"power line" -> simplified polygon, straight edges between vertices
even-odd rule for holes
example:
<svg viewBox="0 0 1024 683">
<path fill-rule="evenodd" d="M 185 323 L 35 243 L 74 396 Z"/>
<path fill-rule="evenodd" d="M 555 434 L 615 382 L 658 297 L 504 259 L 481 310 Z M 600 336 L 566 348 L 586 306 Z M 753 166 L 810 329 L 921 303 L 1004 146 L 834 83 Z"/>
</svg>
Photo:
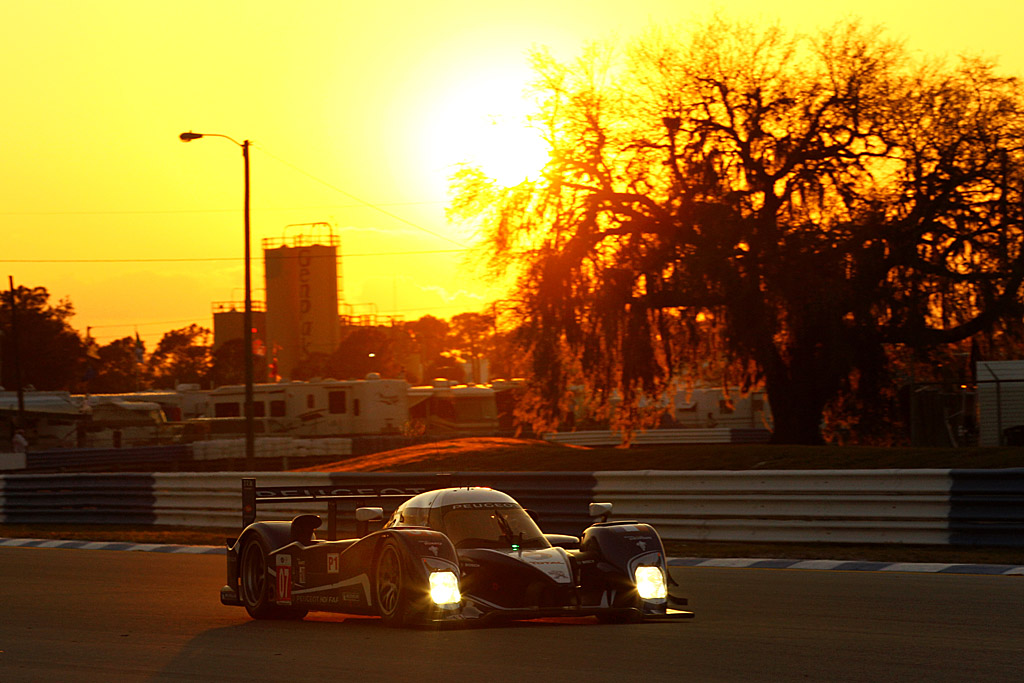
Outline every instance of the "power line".
<svg viewBox="0 0 1024 683">
<path fill-rule="evenodd" d="M 256 147 L 278 162 L 339 193 L 365 206 L 426 233 L 461 247 L 466 247 L 462 243 L 440 234 L 395 214 L 384 209 L 380 205 L 376 205 L 346 191 L 321 178 L 310 173 L 276 156 L 261 146 L 256 145 Z"/>
<path fill-rule="evenodd" d="M 180 324 L 185 323 L 196 323 L 194 318 L 189 319 L 184 319 L 168 321 L 120 324 L 100 325 L 92 325 L 88 326 L 89 330 L 112 328 L 130 328 L 151 326 L 160 325 Z"/>
<path fill-rule="evenodd" d="M 227 213 L 236 213 L 238 208 L 222 209 L 165 209 L 143 210 L 79 210 L 57 211 L 0 211 L 0 216 L 51 216 L 74 215 L 145 215 L 178 214 Z M 367 208 L 366 203 L 297 207 L 253 207 L 258 211 L 330 210 L 334 209 Z M 443 201 L 417 201 L 415 202 L 398 202 L 382 203 L 377 206 L 418 206 L 443 204 Z"/>
<path fill-rule="evenodd" d="M 157 263 L 198 262 L 222 262 L 241 261 L 245 258 L 235 257 L 197 257 L 193 258 L 160 258 L 142 259 L 138 258 L 122 259 L 0 259 L 0 263 L 64 263 L 81 264 L 94 263 L 98 264 L 113 263 Z M 463 253 L 470 250 L 467 248 L 461 249 L 412 251 L 402 252 L 380 252 L 347 254 L 341 253 L 340 258 L 411 256 L 441 254 Z M 297 254 L 285 258 L 301 258 Z"/>
</svg>

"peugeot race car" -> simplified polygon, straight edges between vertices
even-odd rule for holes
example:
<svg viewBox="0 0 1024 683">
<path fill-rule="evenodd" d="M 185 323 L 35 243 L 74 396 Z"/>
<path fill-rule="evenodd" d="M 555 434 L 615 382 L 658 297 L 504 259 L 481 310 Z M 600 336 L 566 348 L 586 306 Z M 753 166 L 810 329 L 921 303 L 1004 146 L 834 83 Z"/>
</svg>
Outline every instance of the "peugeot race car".
<svg viewBox="0 0 1024 683">
<path fill-rule="evenodd" d="M 255 521 L 256 502 L 330 502 L 329 537 L 333 539 L 337 501 L 346 498 L 367 498 L 322 491 L 256 487 L 254 479 L 243 479 L 243 504 L 246 526 L 236 540 L 228 540 L 227 583 L 220 592 L 223 605 L 244 606 L 252 618 L 302 619 L 310 610 L 380 616 L 387 625 L 402 626 L 561 616 L 595 616 L 603 621 L 619 622 L 692 617 L 692 613 L 668 607 L 687 603 L 668 594 L 669 576 L 662 542 L 652 526 L 635 522 L 607 522 L 611 503 L 590 503 L 591 515 L 603 519 L 584 530 L 582 537 L 543 533 L 529 513 L 507 494 L 484 487 L 443 488 L 405 498 L 381 529 L 366 534 L 368 523 L 383 520 L 383 507 L 360 507 L 354 512 L 363 532 L 358 539 L 320 540 L 314 534 L 322 522 L 318 515 L 302 514 L 289 521 Z"/>
</svg>

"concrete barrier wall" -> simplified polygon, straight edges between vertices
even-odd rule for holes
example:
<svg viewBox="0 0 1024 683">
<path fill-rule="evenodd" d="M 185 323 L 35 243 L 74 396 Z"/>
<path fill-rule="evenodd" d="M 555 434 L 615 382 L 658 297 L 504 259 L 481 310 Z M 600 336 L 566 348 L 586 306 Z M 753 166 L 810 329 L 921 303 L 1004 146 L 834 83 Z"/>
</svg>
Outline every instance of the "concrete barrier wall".
<svg viewBox="0 0 1024 683">
<path fill-rule="evenodd" d="M 1024 545 L 1024 469 L 998 470 L 698 471 L 674 472 L 659 471 L 548 473 L 255 473 L 261 486 L 313 486 L 360 490 L 370 484 L 420 490 L 457 485 L 487 485 L 507 492 L 538 514 L 542 527 L 548 532 L 578 534 L 588 525 L 587 503 L 606 500 L 615 504 L 614 519 L 633 519 L 653 524 L 667 541 L 761 541 L 954 544 L 959 545 Z M 234 528 L 241 523 L 240 473 L 164 473 L 160 474 L 74 474 L 0 475 L 0 523 L 63 523 L 163 525 Z M 287 519 L 311 508 L 289 504 L 274 507 L 261 505 L 259 513 L 262 519 Z M 339 514 L 342 534 L 355 529 L 351 509 Z M 390 500 L 383 505 L 389 511 L 398 501 Z"/>
</svg>

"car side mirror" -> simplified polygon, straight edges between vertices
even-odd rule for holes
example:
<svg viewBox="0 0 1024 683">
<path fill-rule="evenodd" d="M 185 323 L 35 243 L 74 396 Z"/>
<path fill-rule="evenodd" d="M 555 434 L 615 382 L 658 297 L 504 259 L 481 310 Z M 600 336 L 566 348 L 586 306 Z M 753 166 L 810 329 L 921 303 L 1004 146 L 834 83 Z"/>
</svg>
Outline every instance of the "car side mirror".
<svg viewBox="0 0 1024 683">
<path fill-rule="evenodd" d="M 611 513 L 613 508 L 613 504 L 609 502 L 603 502 L 595 503 L 593 502 L 589 504 L 589 515 L 592 517 L 600 517 L 600 522 L 606 522 Z"/>
<path fill-rule="evenodd" d="M 553 547 L 560 547 L 567 550 L 572 550 L 579 549 L 580 545 L 580 541 L 579 537 L 560 534 L 545 534 L 545 537 Z"/>
<path fill-rule="evenodd" d="M 379 507 L 361 507 L 356 509 L 356 517 L 357 521 L 362 522 L 379 521 L 383 519 L 383 508 Z"/>
<path fill-rule="evenodd" d="M 357 532 L 360 537 L 364 536 L 368 533 L 369 523 L 383 520 L 384 515 L 383 508 L 379 507 L 361 507 L 356 509 L 355 515 L 357 522 Z"/>
</svg>

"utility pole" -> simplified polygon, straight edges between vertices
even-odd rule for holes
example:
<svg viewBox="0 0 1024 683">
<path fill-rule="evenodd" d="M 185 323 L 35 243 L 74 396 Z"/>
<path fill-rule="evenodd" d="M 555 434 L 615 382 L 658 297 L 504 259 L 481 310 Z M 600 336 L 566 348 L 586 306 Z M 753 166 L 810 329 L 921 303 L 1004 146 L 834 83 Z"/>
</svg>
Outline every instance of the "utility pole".
<svg viewBox="0 0 1024 683">
<path fill-rule="evenodd" d="M 21 364 L 17 322 L 17 295 L 13 281 L 13 276 L 9 275 L 10 311 L 10 328 L 15 387 L 17 392 L 18 406 L 18 427 L 24 427 L 24 394 L 21 376 Z"/>
</svg>

